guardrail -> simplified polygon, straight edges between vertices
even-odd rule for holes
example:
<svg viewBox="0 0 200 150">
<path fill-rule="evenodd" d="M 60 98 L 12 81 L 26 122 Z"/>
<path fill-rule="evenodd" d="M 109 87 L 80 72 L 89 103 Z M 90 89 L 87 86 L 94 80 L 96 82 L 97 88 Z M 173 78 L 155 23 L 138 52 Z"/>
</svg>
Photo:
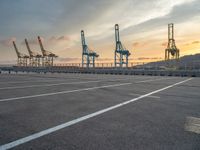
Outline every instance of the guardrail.
<svg viewBox="0 0 200 150">
<path fill-rule="evenodd" d="M 182 69 L 176 70 L 178 69 L 168 69 L 168 70 L 161 68 L 136 68 L 132 67 L 126 68 L 117 68 L 113 67 L 99 68 L 98 67 L 94 68 L 86 68 L 71 66 L 63 66 L 43 67 L 20 67 L 14 66 L 12 67 L 0 67 L 0 73 L 16 73 L 20 72 L 25 73 L 32 73 L 30 72 L 39 73 L 76 73 L 95 74 L 109 74 L 128 75 L 140 75 L 159 76 L 182 76 L 196 77 L 200 77 L 200 69 L 186 70 Z"/>
</svg>

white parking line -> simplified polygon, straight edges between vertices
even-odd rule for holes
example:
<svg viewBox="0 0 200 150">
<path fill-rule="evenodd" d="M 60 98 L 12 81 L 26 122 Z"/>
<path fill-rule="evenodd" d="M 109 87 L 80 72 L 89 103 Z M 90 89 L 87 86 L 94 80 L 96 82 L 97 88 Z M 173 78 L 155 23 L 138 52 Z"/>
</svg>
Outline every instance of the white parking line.
<svg viewBox="0 0 200 150">
<path fill-rule="evenodd" d="M 48 77 L 46 78 L 42 79 L 44 80 L 40 79 L 39 80 L 37 79 L 33 79 L 20 81 L 16 81 L 4 82 L 0 82 L 0 84 L 8 84 L 23 83 L 27 83 L 40 82 L 38 83 L 43 82 L 55 82 L 53 81 L 57 82 L 55 81 L 59 82 L 62 81 L 60 82 L 65 81 L 69 79 L 72 80 L 76 80 L 81 78 L 65 78 L 59 79 L 61 78 L 53 79 L 55 78 L 49 79 Z M 87 80 L 91 80 L 91 78 L 82 78 L 80 79 Z"/>
<path fill-rule="evenodd" d="M 192 117 L 187 117 L 186 120 L 185 126 L 185 130 L 191 132 L 198 134 L 200 134 L 200 118 Z"/>
<path fill-rule="evenodd" d="M 28 136 L 17 140 L 0 146 L 0 150 L 6 150 L 17 146 L 23 144 L 41 137 L 57 131 L 62 129 L 73 125 L 86 120 L 102 114 L 107 112 L 118 108 L 133 102 L 141 99 L 152 95 L 159 92 L 166 90 L 175 86 L 183 83 L 188 81 L 192 79 L 193 78 L 190 78 L 183 81 L 179 82 L 178 82 L 169 86 L 159 89 L 149 93 L 145 94 L 133 99 L 126 101 L 110 107 L 104 109 L 87 115 L 73 120 L 59 125 L 42 131 Z"/>
<path fill-rule="evenodd" d="M 137 83 L 142 83 L 156 81 L 162 80 L 173 79 L 171 78 L 162 78 L 158 79 L 153 79 L 140 81 L 134 82 Z"/>
<path fill-rule="evenodd" d="M 23 96 L 19 97 L 11 98 L 0 99 L 0 102 L 10 101 L 22 99 L 26 99 L 30 98 L 41 97 L 55 95 L 60 94 L 64 94 L 76 92 L 85 91 L 97 89 L 100 87 L 91 87 L 93 88 L 80 89 L 69 91 L 64 91 L 51 93 L 37 94 L 38 95 Z M 166 78 L 161 78 L 163 79 L 148 80 L 141 81 L 135 82 L 133 83 L 138 83 L 142 82 L 142 83 L 146 82 L 150 82 L 159 80 L 163 80 Z M 120 82 L 121 81 L 126 80 L 130 80 L 128 79 L 119 79 Z M 119 81 L 115 80 L 107 80 L 109 81 Z M 101 82 L 99 81 L 93 81 L 96 82 Z M 111 86 L 109 85 L 108 85 L 109 87 Z M 103 86 L 102 86 L 103 88 L 105 87 Z"/>
<path fill-rule="evenodd" d="M 126 85 L 133 84 L 131 83 L 122 83 L 120 84 L 115 84 L 102 86 L 98 86 L 89 88 L 77 89 L 75 90 L 65 91 L 50 93 L 41 94 L 28 96 L 19 97 L 11 98 L 4 99 L 0 99 L 0 102 L 11 101 L 15 100 L 26 99 L 38 97 L 51 96 L 53 95 L 64 94 L 77 92 L 86 91 L 105 88 L 112 87 L 114 87 Z"/>
<path fill-rule="evenodd" d="M 16 81 L 4 82 L 0 82 L 0 84 L 6 84 L 19 83 L 29 83 L 40 82 L 38 83 L 43 82 L 51 82 L 58 81 L 56 82 L 63 81 L 67 81 L 63 79 L 61 80 L 62 79 L 50 80 L 52 79 L 45 80 L 47 79 L 43 80 L 36 80 L 32 79 L 34 80 L 29 81 L 31 80 Z M 74 78 L 74 80 L 75 80 L 75 79 Z"/>
<path fill-rule="evenodd" d="M 16 86 L 6 87 L 0 88 L 0 90 L 16 89 L 30 88 L 37 87 L 47 87 L 61 85 L 74 84 L 78 84 L 91 83 L 102 82 L 100 81 L 84 81 L 80 82 L 75 82 L 61 83 L 50 84 L 36 85 L 21 86 Z"/>
<path fill-rule="evenodd" d="M 121 81 L 130 80 L 128 79 L 120 79 L 116 80 L 105 80 L 93 81 L 89 81 L 75 82 L 58 83 L 48 84 L 33 85 L 18 86 L 16 86 L 4 87 L 0 88 L 0 90 L 4 90 L 17 89 L 29 88 L 40 87 L 46 87 L 55 86 L 62 85 L 75 84 L 79 84 L 90 83 L 105 82 L 117 81 Z"/>
<path fill-rule="evenodd" d="M 8 82 L 2 81 L 4 82 L 0 82 L 0 84 L 5 84 L 9 83 L 10 84 L 15 83 L 13 84 L 18 83 L 25 83 L 40 82 L 48 82 L 55 81 L 59 82 L 59 81 L 63 82 L 61 81 L 72 80 L 77 80 L 81 78 L 67 77 L 62 77 L 58 78 L 60 77 L 55 78 L 57 77 L 53 78 L 44 77 L 42 78 L 43 77 L 39 78 L 33 78 L 27 79 L 25 76 L 25 80 L 10 81 Z M 91 78 L 86 78 L 88 79 L 84 78 L 83 80 L 91 80 Z M 4 79 L 4 80 L 8 80 L 13 78 L 6 78 L 8 79 Z"/>
<path fill-rule="evenodd" d="M 105 86 L 95 87 L 80 89 L 67 91 L 63 91 L 50 93 L 39 94 L 35 95 L 25 96 L 10 98 L 8 98 L 0 99 L 0 102 L 11 101 L 15 100 L 24 99 L 39 97 L 49 96 L 53 95 L 64 94 L 77 92 L 86 91 L 97 89 L 108 87 L 114 87 L 119 85 L 120 86 L 124 84 L 124 83 L 120 84 L 117 84 Z M 159 79 L 154 79 L 156 80 L 144 80 L 143 83 L 146 82 L 158 81 L 157 80 Z M 107 80 L 110 81 L 117 81 L 119 80 Z M 120 81 L 124 81 L 120 79 L 119 81 Z M 130 80 L 128 79 L 123 79 L 126 80 Z M 133 83 L 129 83 L 127 84 L 132 84 Z M 95 81 L 93 82 L 97 82 L 97 81 Z M 140 81 L 136 82 L 139 83 L 139 82 Z M 125 83 L 126 86 L 127 83 Z M 101 81 L 98 81 L 98 83 L 99 82 Z M 161 80 L 160 78 L 159 80 Z M 134 83 L 136 83 L 135 81 Z"/>
<path fill-rule="evenodd" d="M 1 87 L 0 90 L 4 90 L 17 89 L 29 88 L 40 87 L 46 87 L 55 86 L 62 85 L 75 84 L 79 84 L 90 83 L 105 82 L 117 81 L 121 81 L 130 80 L 128 79 L 119 79 L 115 80 L 105 80 L 93 81 L 95 80 L 91 81 L 88 81 L 74 82 L 57 83 L 49 84 L 30 85 L 20 86 L 13 86 L 5 87 Z"/>
<path fill-rule="evenodd" d="M 141 96 L 141 94 L 131 93 L 128 95 L 137 96 Z M 161 98 L 158 96 L 149 96 L 147 97 L 159 99 Z"/>
</svg>

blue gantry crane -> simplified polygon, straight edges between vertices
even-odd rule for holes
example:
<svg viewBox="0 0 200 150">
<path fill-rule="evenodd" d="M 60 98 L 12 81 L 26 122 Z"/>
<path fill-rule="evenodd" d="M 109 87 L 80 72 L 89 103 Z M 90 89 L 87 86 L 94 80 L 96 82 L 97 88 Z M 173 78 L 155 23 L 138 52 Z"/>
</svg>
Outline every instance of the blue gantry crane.
<svg viewBox="0 0 200 150">
<path fill-rule="evenodd" d="M 99 56 L 95 51 L 90 49 L 86 43 L 84 32 L 85 31 L 81 30 L 81 34 L 82 48 L 83 52 L 82 50 L 82 67 L 89 67 L 87 68 L 91 67 L 95 67 L 95 60 L 98 56 L 99 58 Z"/>
<path fill-rule="evenodd" d="M 129 50 L 125 49 L 122 44 L 120 40 L 119 29 L 119 25 L 117 24 L 115 24 L 115 34 L 116 46 L 114 54 L 114 59 L 115 67 L 128 67 L 128 57 L 132 54 L 130 54 Z"/>
</svg>

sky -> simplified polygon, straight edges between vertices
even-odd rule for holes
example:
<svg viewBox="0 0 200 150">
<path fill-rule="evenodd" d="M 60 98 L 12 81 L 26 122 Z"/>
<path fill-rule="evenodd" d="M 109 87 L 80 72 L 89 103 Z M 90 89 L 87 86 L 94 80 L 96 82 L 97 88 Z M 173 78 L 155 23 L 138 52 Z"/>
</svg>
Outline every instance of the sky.
<svg viewBox="0 0 200 150">
<path fill-rule="evenodd" d="M 24 39 L 27 38 L 29 42 L 31 49 L 36 52 L 41 53 L 37 38 L 38 35 L 42 37 L 45 49 L 57 54 L 60 57 L 55 61 L 58 63 L 69 63 L 74 62 L 79 63 L 81 59 L 82 48 L 81 44 L 80 33 L 81 29 L 85 31 L 86 41 L 89 47 L 97 52 L 100 56 L 97 62 L 113 62 L 115 45 L 114 28 L 115 23 L 119 24 L 121 41 L 126 48 L 131 52 L 130 62 L 157 61 L 164 58 L 164 52 L 167 45 L 167 23 L 174 23 L 175 27 L 175 33 L 176 45 L 180 50 L 180 54 L 181 56 L 200 53 L 200 0 L 122 0 L 49 0 L 0 0 L 0 64 L 7 63 L 15 63 L 17 58 L 16 54 L 12 45 L 12 40 L 16 41 L 17 46 L 20 52 L 28 54 L 26 47 L 24 43 Z"/>
</svg>

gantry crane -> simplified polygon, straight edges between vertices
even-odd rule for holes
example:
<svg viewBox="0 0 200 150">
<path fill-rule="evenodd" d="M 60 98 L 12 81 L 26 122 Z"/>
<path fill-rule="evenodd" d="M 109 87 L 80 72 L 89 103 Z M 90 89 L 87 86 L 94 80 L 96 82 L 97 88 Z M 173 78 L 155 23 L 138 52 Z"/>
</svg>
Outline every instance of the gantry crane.
<svg viewBox="0 0 200 150">
<path fill-rule="evenodd" d="M 82 51 L 83 49 L 82 54 L 82 67 L 95 67 L 95 58 L 99 57 L 99 55 L 95 52 L 94 51 L 89 49 L 88 45 L 86 43 L 84 32 L 85 31 L 81 30 L 81 34 L 82 46 Z"/>
<path fill-rule="evenodd" d="M 42 59 L 42 55 L 41 55 L 38 53 L 31 51 L 31 50 L 28 43 L 27 39 L 25 39 L 25 43 L 28 51 L 29 53 L 29 57 L 30 55 L 29 60 L 29 65 L 32 66 L 38 67 L 41 66 L 40 60 Z"/>
<path fill-rule="evenodd" d="M 18 58 L 17 61 L 17 66 L 27 66 L 28 64 L 28 62 L 29 56 L 25 54 L 19 52 L 19 51 L 14 41 L 13 40 L 13 45 L 16 52 Z"/>
<path fill-rule="evenodd" d="M 45 66 L 53 66 L 54 58 L 59 57 L 53 53 L 48 51 L 44 49 L 41 38 L 40 37 L 39 35 L 38 38 L 39 43 L 43 56 L 42 61 L 42 65 Z"/>
<path fill-rule="evenodd" d="M 115 67 L 123 67 L 125 65 L 127 68 L 128 66 L 128 57 L 132 54 L 130 54 L 129 50 L 125 49 L 122 44 L 120 40 L 119 29 L 119 25 L 117 24 L 115 24 L 115 34 L 116 46 L 114 54 L 114 59 Z"/>
<path fill-rule="evenodd" d="M 174 25 L 175 24 L 171 23 L 169 24 L 168 25 L 168 45 L 166 49 L 165 50 L 165 60 L 174 59 L 178 60 L 179 58 L 180 52 L 178 48 L 176 46 L 174 36 Z M 171 54 L 171 58 L 170 56 Z"/>
</svg>

